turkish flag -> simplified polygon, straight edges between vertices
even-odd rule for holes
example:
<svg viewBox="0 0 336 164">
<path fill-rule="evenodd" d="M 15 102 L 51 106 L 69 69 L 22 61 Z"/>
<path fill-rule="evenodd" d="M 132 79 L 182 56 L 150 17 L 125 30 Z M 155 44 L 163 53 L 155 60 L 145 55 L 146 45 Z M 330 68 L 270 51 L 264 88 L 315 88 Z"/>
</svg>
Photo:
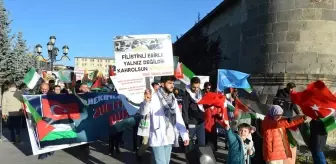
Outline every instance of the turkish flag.
<svg viewBox="0 0 336 164">
<path fill-rule="evenodd" d="M 299 105 L 301 108 L 303 113 L 308 116 L 312 118 L 312 119 L 323 118 L 330 116 L 334 111 L 336 108 L 336 98 L 326 86 L 323 82 L 319 80 L 308 85 L 306 90 L 302 92 L 295 92 L 291 93 L 291 99 L 293 103 Z"/>
<path fill-rule="evenodd" d="M 66 103 L 68 104 L 63 103 L 59 103 L 58 101 L 42 98 L 42 109 L 43 117 L 45 117 L 50 118 L 54 120 L 59 120 L 68 119 L 70 118 L 74 120 L 80 119 L 80 114 L 79 107 L 76 102 Z"/>
<path fill-rule="evenodd" d="M 217 121 L 220 125 L 224 127 L 228 126 L 229 121 L 227 113 L 227 109 L 225 105 L 226 98 L 221 93 L 209 92 L 210 93 L 206 93 L 198 103 L 199 104 L 205 104 L 211 106 L 215 106 L 222 109 L 220 114 L 222 115 L 222 120 L 218 121 Z"/>
<path fill-rule="evenodd" d="M 222 107 L 224 107 L 225 98 L 222 94 L 213 92 L 208 92 L 210 93 L 206 93 L 198 103 L 199 104 L 203 104 L 211 106 Z"/>
</svg>

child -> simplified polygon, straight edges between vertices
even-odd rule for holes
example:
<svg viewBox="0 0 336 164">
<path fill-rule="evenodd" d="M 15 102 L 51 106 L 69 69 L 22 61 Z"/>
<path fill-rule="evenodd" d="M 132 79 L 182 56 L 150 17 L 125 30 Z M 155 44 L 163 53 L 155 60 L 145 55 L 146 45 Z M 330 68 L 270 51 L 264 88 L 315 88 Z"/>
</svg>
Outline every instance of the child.
<svg viewBox="0 0 336 164">
<path fill-rule="evenodd" d="M 230 164 L 250 164 L 250 156 L 254 155 L 255 150 L 253 144 L 253 142 L 251 136 L 251 131 L 255 131 L 253 127 L 247 123 L 243 123 L 238 126 L 238 134 L 232 132 L 232 131 L 228 125 L 226 128 L 226 135 L 227 141 L 229 146 L 227 163 Z"/>
<path fill-rule="evenodd" d="M 263 140 L 263 156 L 265 161 L 269 164 L 283 164 L 285 159 L 293 157 L 292 155 L 286 132 L 287 128 L 293 127 L 303 123 L 306 117 L 301 115 L 298 115 L 292 118 L 283 118 L 282 116 L 284 112 L 282 108 L 278 105 L 272 105 L 268 112 L 267 116 L 265 118 L 262 122 Z"/>
</svg>

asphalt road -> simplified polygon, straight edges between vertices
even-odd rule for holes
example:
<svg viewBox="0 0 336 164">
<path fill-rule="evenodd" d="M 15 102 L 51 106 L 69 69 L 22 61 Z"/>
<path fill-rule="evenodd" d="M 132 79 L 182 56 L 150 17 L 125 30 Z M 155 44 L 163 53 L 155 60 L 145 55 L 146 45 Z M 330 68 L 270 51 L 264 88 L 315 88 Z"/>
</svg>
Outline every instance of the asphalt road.
<svg viewBox="0 0 336 164">
<path fill-rule="evenodd" d="M 126 130 L 123 136 L 125 142 L 121 149 L 122 153 L 113 157 L 108 154 L 108 144 L 104 141 L 99 141 L 92 143 L 90 147 L 92 153 L 88 156 L 82 154 L 77 147 L 56 151 L 54 155 L 44 160 L 38 160 L 36 156 L 31 155 L 32 153 L 28 137 L 27 129 L 22 129 L 22 136 L 23 144 L 18 145 L 14 145 L 6 139 L 10 136 L 8 131 L 5 127 L 3 130 L 3 136 L 4 141 L 0 145 L 0 163 L 7 164 L 70 164 L 84 163 L 89 164 L 122 164 L 120 163 L 134 164 L 138 163 L 135 158 L 135 154 L 131 151 L 132 149 L 132 134 L 131 130 Z M 182 150 L 178 149 L 173 149 L 173 152 L 171 156 L 171 164 L 181 164 L 185 163 L 185 156 Z M 217 163 L 224 163 L 227 152 L 223 150 L 224 143 L 219 142 L 220 150 L 215 154 L 217 158 Z M 142 162 L 148 164 L 151 158 L 150 151 L 147 151 Z"/>
</svg>

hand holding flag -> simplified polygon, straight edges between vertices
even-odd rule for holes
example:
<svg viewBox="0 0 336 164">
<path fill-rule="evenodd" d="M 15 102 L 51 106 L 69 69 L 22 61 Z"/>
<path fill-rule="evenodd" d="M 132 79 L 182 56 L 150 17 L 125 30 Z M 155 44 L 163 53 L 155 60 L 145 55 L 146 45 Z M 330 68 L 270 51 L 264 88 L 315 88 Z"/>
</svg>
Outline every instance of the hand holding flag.
<svg viewBox="0 0 336 164">
<path fill-rule="evenodd" d="M 303 113 L 313 119 L 321 119 L 324 123 L 327 131 L 330 131 L 336 129 L 335 113 L 336 105 L 336 98 L 330 91 L 322 81 L 318 80 L 318 81 L 312 83 L 307 86 L 307 89 L 301 92 L 295 92 L 291 93 L 291 99 L 293 103 L 299 105 L 301 108 Z"/>
</svg>

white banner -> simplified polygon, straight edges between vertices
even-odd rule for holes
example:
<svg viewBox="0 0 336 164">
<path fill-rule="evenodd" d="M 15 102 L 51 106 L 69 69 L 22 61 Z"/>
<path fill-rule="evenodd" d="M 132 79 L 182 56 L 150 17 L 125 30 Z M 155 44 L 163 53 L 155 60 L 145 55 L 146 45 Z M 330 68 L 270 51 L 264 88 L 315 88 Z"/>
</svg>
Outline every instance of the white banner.
<svg viewBox="0 0 336 164">
<path fill-rule="evenodd" d="M 201 89 L 205 89 L 202 87 L 204 87 L 204 83 L 207 82 L 209 82 L 210 78 L 209 80 L 209 76 L 198 76 L 198 75 L 195 77 L 199 77 L 201 82 L 200 87 Z"/>
<path fill-rule="evenodd" d="M 136 107 L 144 100 L 144 92 L 146 88 L 146 82 L 144 77 L 124 77 L 116 76 L 112 76 L 110 77 L 116 89 L 120 95 L 124 95 L 128 101 L 128 103 L 124 103 L 125 106 L 129 103 Z M 129 114 L 132 115 L 136 112 L 138 108 L 134 111 L 126 107 L 126 110 L 127 108 Z"/>
<path fill-rule="evenodd" d="M 118 36 L 114 38 L 115 61 L 116 69 L 116 76 L 139 76 L 144 77 L 159 76 L 163 76 L 174 75 L 174 67 L 173 60 L 172 45 L 171 36 L 168 34 L 163 34 L 159 35 L 138 35 Z"/>
<path fill-rule="evenodd" d="M 82 80 L 84 75 L 85 70 L 77 69 L 75 69 L 74 72 L 76 76 L 76 80 Z"/>
</svg>

